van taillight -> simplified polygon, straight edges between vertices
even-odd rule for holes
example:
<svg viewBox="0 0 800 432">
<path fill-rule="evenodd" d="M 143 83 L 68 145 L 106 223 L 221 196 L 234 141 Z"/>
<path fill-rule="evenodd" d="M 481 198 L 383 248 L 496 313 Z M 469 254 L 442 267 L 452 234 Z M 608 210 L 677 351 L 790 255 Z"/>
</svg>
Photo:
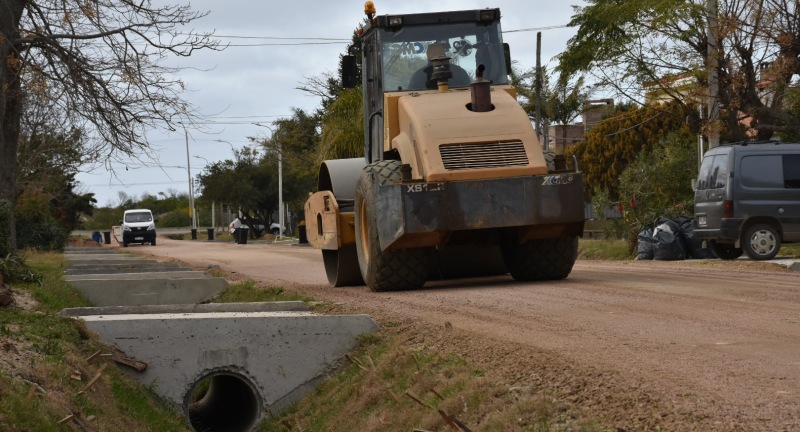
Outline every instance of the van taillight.
<svg viewBox="0 0 800 432">
<path fill-rule="evenodd" d="M 731 200 L 724 200 L 723 203 L 723 218 L 733 218 L 734 214 L 734 208 L 733 201 Z"/>
</svg>

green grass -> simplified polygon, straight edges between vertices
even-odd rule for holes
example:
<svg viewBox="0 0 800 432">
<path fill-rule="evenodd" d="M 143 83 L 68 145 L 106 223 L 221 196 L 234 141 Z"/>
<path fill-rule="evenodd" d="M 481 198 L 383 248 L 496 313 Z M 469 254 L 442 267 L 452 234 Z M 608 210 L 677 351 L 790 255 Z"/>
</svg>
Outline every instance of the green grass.
<svg viewBox="0 0 800 432">
<path fill-rule="evenodd" d="M 800 258 L 800 243 L 791 243 L 782 245 L 779 253 L 779 257 Z"/>
<path fill-rule="evenodd" d="M 313 302 L 313 298 L 292 293 L 287 293 L 283 288 L 274 286 L 266 286 L 259 284 L 253 280 L 246 280 L 246 281 L 235 283 L 228 286 L 214 301 L 218 303 L 251 302 L 293 301 Z"/>
<path fill-rule="evenodd" d="M 594 260 L 631 260 L 633 257 L 629 252 L 629 246 L 627 242 L 622 240 L 602 240 L 580 239 L 579 243 L 578 252 L 579 259 Z"/>
<path fill-rule="evenodd" d="M 111 361 L 101 357 L 89 361 L 90 356 L 98 351 L 108 353 L 112 351 L 88 331 L 79 320 L 58 316 L 57 312 L 63 308 L 90 305 L 69 283 L 62 281 L 64 259 L 62 255 L 51 253 L 30 253 L 26 263 L 42 276 L 41 283 L 15 283 L 11 287 L 18 294 L 27 293 L 39 303 L 34 310 L 24 310 L 18 307 L 0 308 L 0 336 L 4 351 L 17 351 L 15 370 L 0 370 L 0 430 L 40 432 L 84 429 L 75 420 L 59 421 L 71 413 L 77 413 L 87 430 L 123 430 L 130 432 L 163 431 L 173 432 L 189 430 L 180 414 L 151 391 L 125 374 Z M 97 373 L 100 378 L 88 389 L 87 384 Z M 36 391 L 36 387 L 44 389 L 44 393 Z"/>
<path fill-rule="evenodd" d="M 438 410 L 456 417 L 471 429 L 492 432 L 527 431 L 559 431 L 596 432 L 602 429 L 571 417 L 564 406 L 541 392 L 513 393 L 508 391 L 507 383 L 496 382 L 487 371 L 480 370 L 458 355 L 439 351 L 424 344 L 415 344 L 413 340 L 401 340 L 403 336 L 372 336 L 361 339 L 361 344 L 351 355 L 352 361 L 341 371 L 330 377 L 279 417 L 263 421 L 257 430 L 261 432 L 280 432 L 294 430 L 326 432 L 332 430 L 451 430 Z M 416 397 L 420 402 L 415 401 L 409 395 Z"/>
</svg>

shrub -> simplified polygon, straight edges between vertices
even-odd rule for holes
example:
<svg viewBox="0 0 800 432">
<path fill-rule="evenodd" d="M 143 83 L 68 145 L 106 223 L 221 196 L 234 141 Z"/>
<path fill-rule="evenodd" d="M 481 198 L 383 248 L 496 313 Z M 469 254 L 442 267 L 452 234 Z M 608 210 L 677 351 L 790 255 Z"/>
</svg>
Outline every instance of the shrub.
<svg viewBox="0 0 800 432">
<path fill-rule="evenodd" d="M 52 222 L 45 221 L 29 223 L 18 219 L 16 224 L 17 238 L 17 245 L 18 249 L 23 249 L 30 248 L 43 251 L 63 251 L 67 241 L 69 233 L 57 224 Z"/>
</svg>

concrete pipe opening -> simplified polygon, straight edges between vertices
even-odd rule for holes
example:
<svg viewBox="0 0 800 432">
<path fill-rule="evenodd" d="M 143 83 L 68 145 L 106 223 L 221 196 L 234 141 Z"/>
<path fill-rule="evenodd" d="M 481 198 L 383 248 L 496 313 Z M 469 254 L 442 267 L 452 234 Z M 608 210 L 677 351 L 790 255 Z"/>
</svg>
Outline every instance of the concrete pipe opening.
<svg viewBox="0 0 800 432">
<path fill-rule="evenodd" d="M 228 371 L 220 371 L 207 374 L 194 384 L 185 398 L 184 407 L 189 419 L 190 424 L 194 431 L 213 432 L 245 432 L 254 429 L 261 416 L 261 397 L 249 379 L 237 373 Z"/>
</svg>

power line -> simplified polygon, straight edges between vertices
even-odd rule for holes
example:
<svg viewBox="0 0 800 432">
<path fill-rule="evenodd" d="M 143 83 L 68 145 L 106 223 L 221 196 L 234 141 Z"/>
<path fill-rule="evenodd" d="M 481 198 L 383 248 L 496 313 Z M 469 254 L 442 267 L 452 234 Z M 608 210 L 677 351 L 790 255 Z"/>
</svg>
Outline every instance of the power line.
<svg viewBox="0 0 800 432">
<path fill-rule="evenodd" d="M 252 36 L 230 35 L 216 35 L 216 34 L 212 36 L 214 37 L 236 39 L 253 39 L 276 40 L 303 40 L 326 41 L 351 42 L 351 39 L 333 38 L 306 37 L 284 37 L 262 36 Z"/>
<path fill-rule="evenodd" d="M 519 29 L 504 31 L 501 33 L 510 33 L 525 32 L 540 31 L 557 29 L 570 27 L 567 25 L 556 25 L 552 26 L 538 27 L 531 28 Z"/>
</svg>

